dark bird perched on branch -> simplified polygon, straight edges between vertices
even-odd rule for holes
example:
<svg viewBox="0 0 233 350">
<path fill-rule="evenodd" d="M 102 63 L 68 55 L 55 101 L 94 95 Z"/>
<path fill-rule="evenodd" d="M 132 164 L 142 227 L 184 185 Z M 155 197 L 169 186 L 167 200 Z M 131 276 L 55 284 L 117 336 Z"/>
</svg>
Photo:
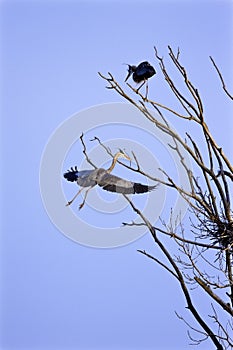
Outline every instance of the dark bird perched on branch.
<svg viewBox="0 0 233 350">
<path fill-rule="evenodd" d="M 98 168 L 93 170 L 86 170 L 78 171 L 77 167 L 72 168 L 65 173 L 64 174 L 64 178 L 68 181 L 73 182 L 77 182 L 78 185 L 82 187 L 73 198 L 73 199 L 65 205 L 69 206 L 86 186 L 88 188 L 85 193 L 83 202 L 80 204 L 79 209 L 80 209 L 84 206 L 88 192 L 95 186 L 98 185 L 104 189 L 108 191 L 113 192 L 124 194 L 135 194 L 148 192 L 154 189 L 157 186 L 150 186 L 132 182 L 121 178 L 114 175 L 110 174 L 113 169 L 114 168 L 118 158 L 121 157 L 130 160 L 130 157 L 124 152 L 120 150 L 120 151 L 116 153 L 113 159 L 111 166 L 107 170 L 102 168 Z"/>
<path fill-rule="evenodd" d="M 128 65 L 128 74 L 125 80 L 125 82 L 127 81 L 129 77 L 133 74 L 132 79 L 137 83 L 142 83 L 137 90 L 137 93 L 139 90 L 145 83 L 150 78 L 154 75 L 156 74 L 156 72 L 154 68 L 146 61 L 142 62 L 138 65 L 138 66 L 126 64 Z M 147 83 L 146 90 L 146 96 L 147 98 L 148 89 L 148 85 Z"/>
</svg>

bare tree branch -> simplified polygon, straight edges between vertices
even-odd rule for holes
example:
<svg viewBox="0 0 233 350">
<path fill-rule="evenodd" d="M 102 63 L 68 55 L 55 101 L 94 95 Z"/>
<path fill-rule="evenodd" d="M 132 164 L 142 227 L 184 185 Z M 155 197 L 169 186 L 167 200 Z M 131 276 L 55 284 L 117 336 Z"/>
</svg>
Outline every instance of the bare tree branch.
<svg viewBox="0 0 233 350">
<path fill-rule="evenodd" d="M 233 95 L 230 94 L 227 89 L 223 78 L 221 73 L 214 60 L 210 55 L 210 60 L 212 61 L 213 65 L 217 72 L 221 81 L 223 90 L 225 91 L 229 98 L 230 97 L 233 101 Z"/>
<path fill-rule="evenodd" d="M 82 133 L 80 137 L 81 142 L 83 146 L 83 152 L 88 163 L 94 167 L 96 169 L 97 167 L 89 158 L 86 151 L 86 146 L 83 140 L 83 138 L 84 134 Z"/>
<path fill-rule="evenodd" d="M 233 311 L 231 307 L 230 307 L 228 303 L 224 303 L 211 289 L 210 287 L 199 278 L 198 277 L 194 277 L 194 278 L 201 287 L 214 299 L 217 303 L 221 305 L 223 309 L 233 316 Z"/>
</svg>

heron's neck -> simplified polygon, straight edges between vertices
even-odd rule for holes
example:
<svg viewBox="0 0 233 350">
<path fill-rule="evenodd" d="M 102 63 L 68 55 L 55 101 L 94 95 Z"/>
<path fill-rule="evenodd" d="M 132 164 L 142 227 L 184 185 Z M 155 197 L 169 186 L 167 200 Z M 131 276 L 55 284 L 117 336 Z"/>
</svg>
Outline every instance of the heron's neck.
<svg viewBox="0 0 233 350">
<path fill-rule="evenodd" d="M 113 159 L 111 166 L 110 166 L 108 170 L 107 168 L 107 172 L 110 173 L 112 171 L 116 164 L 117 160 L 119 156 L 120 155 L 116 154 Z"/>
</svg>

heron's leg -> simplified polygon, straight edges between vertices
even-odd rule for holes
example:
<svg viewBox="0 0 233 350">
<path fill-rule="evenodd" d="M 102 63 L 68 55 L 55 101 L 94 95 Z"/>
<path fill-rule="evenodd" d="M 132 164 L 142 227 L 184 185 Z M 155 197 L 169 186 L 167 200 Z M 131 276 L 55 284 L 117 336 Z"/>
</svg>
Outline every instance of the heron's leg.
<svg viewBox="0 0 233 350">
<path fill-rule="evenodd" d="M 83 202 L 79 205 L 79 210 L 84 206 L 87 196 L 88 192 L 95 186 L 92 186 L 88 188 L 85 193 Z"/>
<path fill-rule="evenodd" d="M 146 81 L 145 79 L 143 82 L 136 91 L 138 92 L 142 87 L 145 83 Z"/>
<path fill-rule="evenodd" d="M 68 201 L 66 205 L 67 206 L 71 205 L 73 202 L 81 192 L 84 188 L 81 188 L 72 199 L 73 200 Z"/>
<path fill-rule="evenodd" d="M 146 90 L 145 99 L 147 99 L 148 93 L 148 79 L 146 85 Z"/>
</svg>

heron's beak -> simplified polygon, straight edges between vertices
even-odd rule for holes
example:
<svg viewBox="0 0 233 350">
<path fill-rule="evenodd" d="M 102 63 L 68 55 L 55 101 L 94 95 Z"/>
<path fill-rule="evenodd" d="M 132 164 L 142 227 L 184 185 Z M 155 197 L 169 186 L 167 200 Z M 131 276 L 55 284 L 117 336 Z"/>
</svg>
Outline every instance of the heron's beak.
<svg viewBox="0 0 233 350">
<path fill-rule="evenodd" d="M 130 161 L 130 168 L 131 166 L 131 159 L 125 152 L 125 158 Z"/>
<path fill-rule="evenodd" d="M 123 155 L 121 156 L 127 159 L 127 160 L 131 161 L 131 159 L 127 153 L 123 150 L 119 148 L 119 152 Z"/>
</svg>

